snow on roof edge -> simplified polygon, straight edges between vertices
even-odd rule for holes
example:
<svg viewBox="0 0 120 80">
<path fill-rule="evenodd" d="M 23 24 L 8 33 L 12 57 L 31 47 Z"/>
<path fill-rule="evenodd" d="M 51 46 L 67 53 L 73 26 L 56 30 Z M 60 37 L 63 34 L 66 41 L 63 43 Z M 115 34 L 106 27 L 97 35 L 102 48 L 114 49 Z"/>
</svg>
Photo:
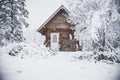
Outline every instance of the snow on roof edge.
<svg viewBox="0 0 120 80">
<path fill-rule="evenodd" d="M 37 29 L 38 33 L 42 27 L 46 27 L 45 26 L 56 14 L 62 9 L 63 9 L 68 13 L 70 13 L 69 10 L 64 7 L 64 5 L 61 5 L 49 18 Z"/>
</svg>

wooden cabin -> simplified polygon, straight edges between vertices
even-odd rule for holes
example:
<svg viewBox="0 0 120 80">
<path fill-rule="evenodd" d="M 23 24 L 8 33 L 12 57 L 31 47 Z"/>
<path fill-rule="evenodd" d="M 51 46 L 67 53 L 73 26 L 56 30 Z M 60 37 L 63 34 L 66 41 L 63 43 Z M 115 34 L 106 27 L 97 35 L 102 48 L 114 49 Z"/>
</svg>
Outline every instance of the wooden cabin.
<svg viewBox="0 0 120 80">
<path fill-rule="evenodd" d="M 51 49 L 63 51 L 76 51 L 76 40 L 74 38 L 74 34 L 75 30 L 72 28 L 76 25 L 69 23 L 71 22 L 68 22 L 67 18 L 69 14 L 69 12 L 63 5 L 59 7 L 53 14 L 53 15 L 50 16 L 47 20 L 48 21 L 46 21 L 41 25 L 37 31 L 39 32 L 46 37 L 45 43 L 43 43 L 47 46 L 45 47 L 50 47 Z"/>
</svg>

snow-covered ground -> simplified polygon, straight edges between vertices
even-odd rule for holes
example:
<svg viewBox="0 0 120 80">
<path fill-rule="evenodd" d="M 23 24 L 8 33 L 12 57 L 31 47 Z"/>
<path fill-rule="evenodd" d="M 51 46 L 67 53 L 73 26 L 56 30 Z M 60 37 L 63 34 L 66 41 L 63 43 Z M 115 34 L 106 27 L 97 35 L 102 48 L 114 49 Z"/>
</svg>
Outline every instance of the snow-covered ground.
<svg viewBox="0 0 120 80">
<path fill-rule="evenodd" d="M 90 53 L 92 52 L 57 52 L 49 51 L 43 46 L 41 46 L 41 42 L 43 45 L 44 40 L 45 40 L 43 36 L 39 33 L 36 31 L 39 27 L 61 4 L 60 0 L 43 0 L 42 2 L 39 0 L 28 0 L 27 4 L 27 8 L 30 14 L 29 13 L 28 23 L 30 23 L 29 27 L 24 29 L 23 30 L 26 41 L 30 41 L 31 42 L 21 43 L 20 44 L 16 43 L 10 44 L 1 48 L 0 49 L 0 80 L 120 80 L 120 64 L 115 63 L 113 64 L 108 64 L 104 62 L 96 62 L 93 60 L 86 59 L 82 60 L 78 59 L 78 58 L 81 54 L 85 54 L 85 55 Z M 98 13 L 102 15 L 104 14 L 98 12 L 94 13 L 96 14 L 90 13 L 90 15 L 93 15 L 93 20 L 92 18 L 93 23 L 97 20 L 97 22 L 102 22 L 100 21 L 99 20 L 99 16 L 101 16 L 95 13 Z M 18 54 L 15 56 L 11 56 L 7 54 L 10 53 L 10 50 L 13 55 L 16 50 Z M 84 37 L 84 38 L 88 38 L 91 40 L 88 36 L 90 35 L 85 36 L 83 33 Z M 99 23 L 93 24 L 92 25 L 92 26 L 96 26 L 96 24 L 98 25 Z M 120 52 L 120 48 L 118 48 L 117 52 Z M 37 45 L 32 43 L 37 43 Z M 106 10 L 109 8 L 105 8 Z M 87 9 L 82 9 L 85 10 Z M 98 17 L 95 16 L 97 15 Z M 105 18 L 104 16 L 103 19 Z M 86 40 L 85 43 L 87 42 Z"/>
<path fill-rule="evenodd" d="M 86 60 L 78 60 L 74 58 L 73 59 L 73 55 L 77 55 L 79 53 L 83 54 L 82 53 L 84 52 L 57 52 L 57 54 L 55 55 L 45 57 L 46 55 L 44 57 L 40 57 L 42 56 L 38 54 L 34 54 L 30 56 L 30 54 L 25 56 L 22 59 L 21 55 L 14 56 L 14 57 L 9 55 L 5 53 L 2 53 L 6 51 L 1 51 L 6 49 L 7 52 L 7 48 L 4 49 L 4 46 L 1 50 L 0 59 L 0 80 L 120 80 L 120 64 L 115 63 L 113 64 L 109 64 L 101 62 L 97 62 Z M 42 50 L 40 51 L 44 53 L 43 54 L 49 53 L 51 52 L 43 51 Z M 35 50 L 31 48 L 31 53 L 35 52 Z M 35 45 L 31 45 L 34 47 L 35 47 Z M 10 46 L 9 44 L 8 46 Z"/>
</svg>

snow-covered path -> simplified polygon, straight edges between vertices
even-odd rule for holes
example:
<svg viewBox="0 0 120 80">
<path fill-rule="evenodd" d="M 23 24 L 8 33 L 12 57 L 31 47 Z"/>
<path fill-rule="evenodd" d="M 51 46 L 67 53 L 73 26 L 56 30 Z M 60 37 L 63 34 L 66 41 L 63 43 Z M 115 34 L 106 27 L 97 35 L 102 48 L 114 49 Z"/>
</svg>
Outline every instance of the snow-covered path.
<svg viewBox="0 0 120 80">
<path fill-rule="evenodd" d="M 105 63 L 101 63 L 101 62 L 96 63 L 88 61 L 78 61 L 70 60 L 70 58 L 69 54 L 65 53 L 58 54 L 45 59 L 41 59 L 33 57 L 27 57 L 23 59 L 22 59 L 19 57 L 12 57 L 8 55 L 5 54 L 0 56 L 0 72 L 2 76 L 1 75 L 0 77 L 2 77 L 1 80 L 120 80 L 118 79 L 117 79 L 120 74 L 120 64 L 109 65 Z"/>
</svg>

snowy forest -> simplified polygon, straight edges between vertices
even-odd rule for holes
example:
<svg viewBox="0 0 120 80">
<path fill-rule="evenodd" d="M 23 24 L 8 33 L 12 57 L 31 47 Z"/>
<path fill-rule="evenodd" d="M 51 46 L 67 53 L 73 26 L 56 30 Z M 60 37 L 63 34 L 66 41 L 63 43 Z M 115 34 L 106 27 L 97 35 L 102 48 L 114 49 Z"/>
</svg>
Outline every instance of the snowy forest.
<svg viewBox="0 0 120 80">
<path fill-rule="evenodd" d="M 0 0 L 0 80 L 20 80 L 18 79 L 25 80 L 69 80 L 120 80 L 120 0 L 61 0 L 61 4 L 59 5 L 64 5 L 70 12 L 68 17 L 67 18 L 68 22 L 77 25 L 73 28 L 75 29 L 75 33 L 74 35 L 76 40 L 78 40 L 81 47 L 81 51 L 69 52 L 64 52 L 60 51 L 52 50 L 44 45 L 45 37 L 39 33 L 37 31 L 35 27 L 30 25 L 34 24 L 36 23 L 30 23 L 26 20 L 29 20 L 29 15 L 31 15 L 31 13 L 27 7 L 27 5 L 30 0 Z M 30 29 L 31 27 L 32 31 L 28 29 Z M 39 27 L 38 25 L 37 28 Z"/>
<path fill-rule="evenodd" d="M 81 42 L 85 48 L 84 50 L 90 51 L 88 50 L 93 50 L 97 49 L 99 51 L 104 51 L 109 49 L 113 50 L 119 47 L 120 45 L 120 14 L 119 10 L 120 12 L 119 6 L 120 8 L 120 1 L 118 0 L 106 0 L 108 1 L 100 0 L 93 1 L 85 0 L 80 0 L 76 1 L 68 0 L 68 7 L 71 11 L 71 14 L 70 19 L 77 25 L 75 29 L 76 29 L 76 34 L 75 34 L 77 39 L 81 41 Z M 81 39 L 83 40 L 80 40 Z"/>
</svg>

